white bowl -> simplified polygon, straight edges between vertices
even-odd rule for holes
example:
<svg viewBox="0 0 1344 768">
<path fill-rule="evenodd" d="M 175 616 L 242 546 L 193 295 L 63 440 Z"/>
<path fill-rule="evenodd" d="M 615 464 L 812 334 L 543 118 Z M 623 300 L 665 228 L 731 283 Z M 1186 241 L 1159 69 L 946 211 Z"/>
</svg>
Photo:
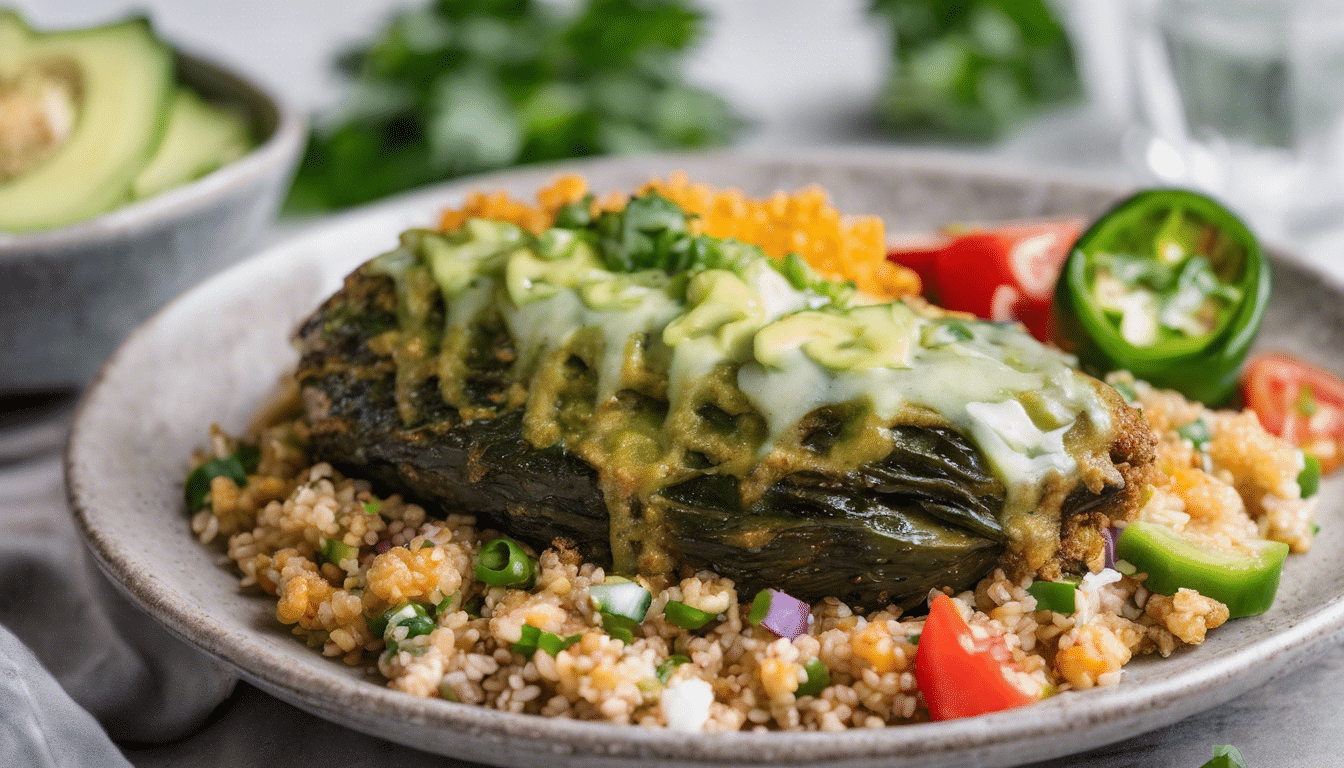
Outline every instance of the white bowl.
<svg viewBox="0 0 1344 768">
<path fill-rule="evenodd" d="M 241 108 L 257 132 L 258 146 L 244 157 L 196 181 L 102 215 L 53 230 L 19 234 L 0 232 L 0 400 L 18 392 L 79 390 L 132 328 L 178 293 L 243 256 L 248 240 L 272 220 L 286 191 L 304 141 L 304 121 L 298 113 L 255 84 L 217 64 L 179 52 L 177 62 L 180 78 L 209 99 Z"/>
</svg>

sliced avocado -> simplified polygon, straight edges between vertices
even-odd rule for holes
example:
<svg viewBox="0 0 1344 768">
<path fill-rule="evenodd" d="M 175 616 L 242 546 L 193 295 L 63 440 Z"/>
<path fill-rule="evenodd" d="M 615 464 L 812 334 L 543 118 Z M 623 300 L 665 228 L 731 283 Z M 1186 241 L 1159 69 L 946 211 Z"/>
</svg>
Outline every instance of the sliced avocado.
<svg viewBox="0 0 1344 768">
<path fill-rule="evenodd" d="M 128 200 L 132 181 L 158 146 L 166 127 L 176 87 L 172 51 L 154 37 L 147 20 L 135 19 L 91 29 L 54 33 L 35 33 L 13 11 L 0 11 L 0 91 L 32 77 L 65 83 L 74 97 L 74 119 L 69 131 L 42 161 L 0 185 L 0 231 L 30 231 L 57 227 L 102 213 Z"/>
<path fill-rule="evenodd" d="M 171 110 L 166 134 L 149 163 L 132 183 L 132 195 L 138 199 L 148 197 L 170 188 L 192 181 L 245 154 L 251 146 L 249 127 L 241 115 L 209 103 L 188 88 L 178 88 Z"/>
</svg>

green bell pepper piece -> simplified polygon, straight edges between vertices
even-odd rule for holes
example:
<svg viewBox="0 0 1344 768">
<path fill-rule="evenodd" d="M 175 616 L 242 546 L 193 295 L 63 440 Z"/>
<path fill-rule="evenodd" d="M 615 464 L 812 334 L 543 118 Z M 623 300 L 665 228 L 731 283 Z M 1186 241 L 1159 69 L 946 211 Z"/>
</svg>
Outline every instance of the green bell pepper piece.
<svg viewBox="0 0 1344 768">
<path fill-rule="evenodd" d="M 1124 201 L 1094 223 L 1077 242 L 1062 271 L 1054 297 L 1054 317 L 1060 344 L 1076 353 L 1085 368 L 1098 373 L 1125 369 L 1159 387 L 1175 389 L 1189 398 L 1216 405 L 1226 401 L 1236 387 L 1238 371 L 1260 327 L 1270 292 L 1270 267 L 1254 234 L 1234 215 L 1208 196 L 1185 190 L 1165 189 L 1142 192 Z M 1107 307 L 1097 291 L 1097 277 L 1104 268 L 1120 283 L 1149 294 L 1158 329 L 1151 343 L 1135 344 L 1125 338 L 1118 314 Z M 1208 332 L 1195 335 L 1166 323 L 1168 317 L 1194 317 L 1210 297 L 1215 308 Z"/>
<path fill-rule="evenodd" d="M 700 629 L 716 618 L 716 614 L 712 614 L 693 607 L 679 601 L 668 601 L 664 609 L 664 614 L 671 623 L 681 628 L 692 630 Z"/>
<path fill-rule="evenodd" d="M 1037 599 L 1037 610 L 1047 610 L 1066 615 L 1071 615 L 1076 612 L 1076 594 L 1077 584 L 1070 582 L 1034 581 L 1027 589 L 1028 593 Z"/>
<path fill-rule="evenodd" d="M 1248 544 L 1251 553 L 1219 552 L 1201 549 L 1167 527 L 1155 523 L 1135 522 L 1125 527 L 1116 544 L 1116 557 L 1134 565 L 1138 571 L 1149 575 L 1143 585 L 1150 591 L 1166 595 L 1175 594 L 1180 587 L 1188 588 L 1228 605 L 1231 619 L 1263 613 L 1272 605 L 1278 586 L 1283 563 L 1289 551 L 1288 544 L 1256 539 Z"/>
</svg>

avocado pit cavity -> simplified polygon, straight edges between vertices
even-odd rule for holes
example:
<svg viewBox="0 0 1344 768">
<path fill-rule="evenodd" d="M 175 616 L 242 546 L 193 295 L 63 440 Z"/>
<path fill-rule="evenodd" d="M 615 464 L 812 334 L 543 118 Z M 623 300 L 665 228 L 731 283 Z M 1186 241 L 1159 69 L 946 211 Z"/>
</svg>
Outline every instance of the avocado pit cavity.
<svg viewBox="0 0 1344 768">
<path fill-rule="evenodd" d="M 70 137 L 78 119 L 82 80 L 73 62 L 54 60 L 32 64 L 13 78 L 0 78 L 0 185 L 20 176 L 39 165 L 58 150 Z"/>
</svg>

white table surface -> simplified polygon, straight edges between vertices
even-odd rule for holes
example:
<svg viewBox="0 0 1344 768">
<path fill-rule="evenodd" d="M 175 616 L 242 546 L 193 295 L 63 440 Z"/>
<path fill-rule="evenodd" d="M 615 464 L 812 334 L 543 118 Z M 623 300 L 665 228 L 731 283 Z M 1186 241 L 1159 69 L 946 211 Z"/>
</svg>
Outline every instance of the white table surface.
<svg viewBox="0 0 1344 768">
<path fill-rule="evenodd" d="M 755 149 L 879 143 L 861 115 L 881 77 L 886 43 L 883 32 L 866 21 L 861 0 L 820 3 L 809 0 L 719 0 L 704 2 L 717 22 L 691 65 L 692 77 L 726 95 L 756 122 L 744 145 Z M 89 23 L 122 15 L 131 7 L 148 9 L 166 35 L 194 49 L 238 65 L 297 104 L 313 108 L 333 104 L 340 91 L 327 66 L 331 53 L 367 34 L 390 8 L 410 4 L 405 0 L 139 0 L 18 0 L 17 6 L 40 26 Z M 1213 744 L 1238 745 L 1253 768 L 1344 765 L 1344 648 L 1329 647 L 1310 665 L 1236 700 L 1166 728 L 1086 754 L 1038 764 L 1036 768 L 1164 766 L 1197 768 L 1208 759 Z M 180 742 L 152 747 L 125 747 L 126 756 L 139 768 L 176 766 L 369 768 L 466 765 L 371 738 L 312 717 L 243 683 L 201 732 Z M 1042 117 L 1008 140 L 975 153 L 990 158 L 1084 170 L 1107 176 L 1136 178 L 1120 163 L 1124 86 L 1113 48 L 1086 51 L 1089 81 L 1100 97 L 1093 105 Z M 0 529 L 11 535 L 73 537 L 55 454 L 0 468 Z M 1287 244 L 1333 277 L 1344 282 L 1344 227 L 1293 238 Z M 1104 25 L 1114 12 L 1116 0 L 1072 0 L 1070 12 Z M 271 240 L 293 229 L 293 225 L 272 231 Z"/>
</svg>

